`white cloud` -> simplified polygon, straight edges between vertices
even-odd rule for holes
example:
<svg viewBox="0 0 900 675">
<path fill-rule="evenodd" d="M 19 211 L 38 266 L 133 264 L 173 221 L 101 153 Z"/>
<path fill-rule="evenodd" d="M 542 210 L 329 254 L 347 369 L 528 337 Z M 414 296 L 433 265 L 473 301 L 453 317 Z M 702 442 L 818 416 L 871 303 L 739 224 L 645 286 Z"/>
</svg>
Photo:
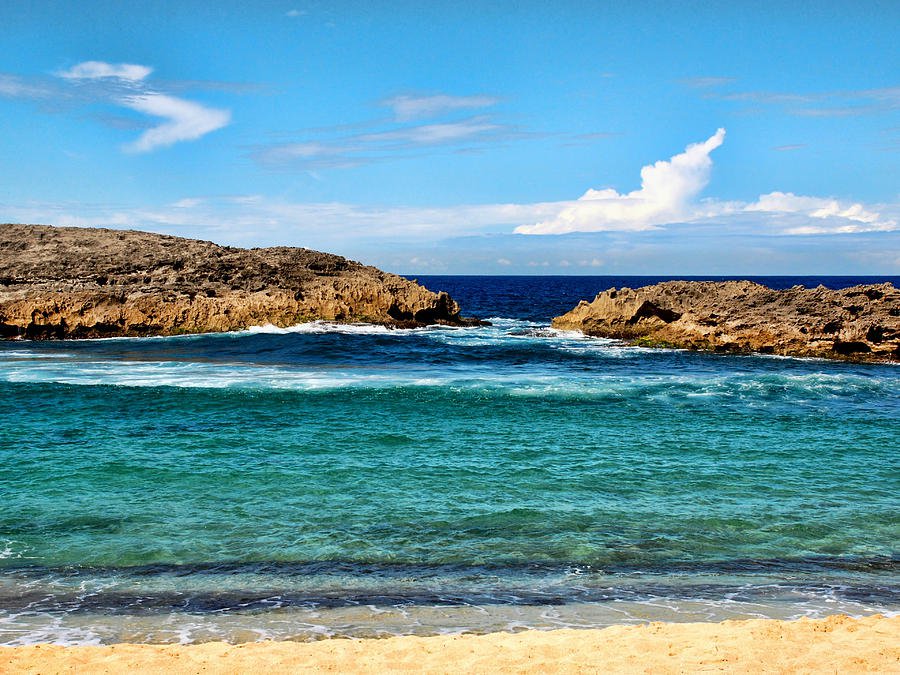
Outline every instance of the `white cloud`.
<svg viewBox="0 0 900 675">
<path fill-rule="evenodd" d="M 711 152 L 722 144 L 725 132 L 722 128 L 706 141 L 688 146 L 684 152 L 642 168 L 642 188 L 623 195 L 613 190 L 590 190 L 576 201 L 469 204 L 438 207 L 374 206 L 337 202 L 297 203 L 257 194 L 222 196 L 187 196 L 165 206 L 119 210 L 75 206 L 38 205 L 22 208 L 1 205 L 11 222 L 47 222 L 62 225 L 127 225 L 240 244 L 275 244 L 289 242 L 327 249 L 353 242 L 435 242 L 451 237 L 516 233 L 566 234 L 580 232 L 608 232 L 616 242 L 655 239 L 666 244 L 661 249 L 695 238 L 728 236 L 757 237 L 782 237 L 794 235 L 847 235 L 898 231 L 900 204 L 871 205 L 777 191 L 759 196 L 755 201 L 696 200 L 709 180 L 712 165 Z M 133 109 L 166 118 L 167 122 L 146 132 L 134 146 L 136 151 L 197 137 L 227 123 L 229 112 L 209 109 L 190 102 L 155 93 L 128 98 Z M 594 257 L 592 252 L 576 251 L 561 258 L 585 267 L 607 267 L 615 256 Z M 330 147 L 298 144 L 291 149 L 297 157 L 314 156 Z M 508 249 L 491 255 L 490 262 L 504 266 L 518 259 Z M 557 245 L 544 241 L 544 248 Z"/>
<path fill-rule="evenodd" d="M 430 124 L 410 127 L 403 129 L 362 135 L 357 138 L 363 143 L 378 142 L 399 142 L 403 144 L 424 145 L 435 145 L 458 142 L 500 130 L 501 126 L 490 122 L 487 118 L 478 117 L 456 122 Z"/>
<path fill-rule="evenodd" d="M 32 98 L 37 99 L 50 97 L 53 94 L 47 88 L 26 82 L 19 78 L 10 75 L 0 74 L 0 96 L 16 98 Z"/>
<path fill-rule="evenodd" d="M 784 234 L 809 234 L 846 233 L 876 231 L 889 231 L 896 228 L 896 222 L 882 217 L 880 213 L 870 210 L 861 203 L 845 203 L 832 198 L 811 197 L 776 191 L 760 196 L 758 200 L 743 207 L 745 212 L 762 212 L 776 214 L 799 214 L 824 222 L 795 225 L 785 229 Z"/>
<path fill-rule="evenodd" d="M 142 113 L 166 119 L 164 123 L 146 131 L 134 142 L 126 146 L 130 151 L 145 152 L 160 147 L 168 146 L 180 141 L 193 140 L 227 125 L 230 121 L 230 112 L 226 110 L 211 108 L 186 100 L 158 93 L 147 93 L 139 95 L 126 97 L 121 100 L 122 105 Z"/>
<path fill-rule="evenodd" d="M 85 61 L 55 74 L 65 83 L 58 82 L 52 87 L 56 98 L 83 101 L 101 101 L 124 107 L 154 117 L 162 118 L 163 122 L 144 131 L 137 140 L 124 146 L 127 151 L 145 152 L 182 141 L 194 140 L 227 125 L 231 118 L 230 111 L 208 107 L 201 104 L 166 94 L 151 88 L 145 81 L 154 70 L 150 66 L 128 63 L 109 63 L 101 61 Z M 25 85 L 16 79 L 0 77 L 0 95 L 31 96 L 36 98 L 38 93 L 22 89 Z M 117 125 L 121 118 L 112 117 Z"/>
<path fill-rule="evenodd" d="M 615 189 L 589 190 L 576 202 L 571 203 L 552 218 L 532 225 L 521 225 L 514 231 L 521 234 L 561 234 L 575 232 L 622 230 L 647 230 L 666 223 L 676 222 L 691 216 L 690 202 L 707 185 L 712 165 L 710 153 L 721 145 L 725 136 L 725 130 L 721 128 L 705 142 L 689 145 L 684 152 L 674 156 L 668 161 L 658 161 L 641 169 L 641 189 L 620 195 Z"/>
<path fill-rule="evenodd" d="M 175 208 L 182 209 L 188 209 L 195 208 L 203 204 L 204 200 L 199 198 L 182 198 L 172 203 L 171 206 Z"/>
<path fill-rule="evenodd" d="M 668 226 L 706 221 L 720 224 L 722 228 L 733 226 L 746 227 L 750 213 L 757 217 L 751 222 L 761 231 L 783 235 L 832 234 L 890 231 L 897 229 L 897 221 L 873 207 L 857 203 L 844 202 L 830 197 L 806 196 L 777 191 L 762 195 L 754 202 L 729 202 L 713 199 L 695 199 L 709 182 L 712 165 L 710 153 L 724 142 L 725 130 L 721 129 L 704 142 L 688 146 L 684 152 L 664 161 L 643 167 L 641 171 L 642 184 L 641 189 L 622 195 L 613 189 L 589 190 L 576 202 L 557 202 L 557 211 L 550 218 L 531 225 L 519 225 L 515 233 L 547 235 L 578 232 L 635 231 L 658 229 Z"/>
<path fill-rule="evenodd" d="M 382 100 L 379 104 L 393 109 L 393 119 L 383 118 L 354 123 L 306 129 L 295 141 L 257 146 L 249 155 L 264 168 L 280 170 L 311 170 L 355 167 L 372 163 L 420 157 L 439 148 L 446 148 L 459 153 L 479 151 L 491 144 L 536 136 L 498 120 L 486 110 L 480 114 L 446 115 L 450 113 L 490 107 L 499 102 L 500 98 L 484 95 L 462 96 L 439 94 L 423 96 L 405 94 Z"/>
<path fill-rule="evenodd" d="M 285 15 L 290 18 L 298 18 L 307 14 L 306 10 L 290 9 L 292 10 L 287 11 Z"/>
<path fill-rule="evenodd" d="M 259 163 L 268 168 L 302 168 L 307 169 L 330 168 L 345 168 L 407 156 L 414 156 L 423 151 L 438 147 L 452 147 L 459 151 L 475 149 L 487 143 L 513 137 L 515 133 L 510 127 L 496 123 L 483 115 L 450 122 L 411 125 L 389 130 L 355 134 L 332 140 L 312 140 L 261 147 L 250 155 Z"/>
<path fill-rule="evenodd" d="M 77 64 L 66 71 L 57 72 L 59 77 L 76 80 L 87 79 L 114 78 L 134 82 L 138 82 L 143 80 L 152 73 L 153 69 L 147 66 L 127 63 L 114 64 L 98 61 L 88 61 Z"/>
<path fill-rule="evenodd" d="M 731 77 L 713 76 L 701 76 L 681 79 L 681 83 L 691 88 L 700 89 L 719 87 L 736 82 L 736 78 Z"/>
<path fill-rule="evenodd" d="M 896 111 L 900 106 L 900 87 L 890 86 L 881 88 L 862 90 L 847 90 L 808 92 L 747 91 L 730 93 L 708 92 L 704 97 L 728 101 L 764 105 L 782 106 L 788 114 L 811 117 L 840 117 L 889 113 Z"/>
<path fill-rule="evenodd" d="M 438 116 L 455 110 L 481 108 L 492 106 L 499 102 L 498 98 L 484 95 L 468 96 L 455 96 L 441 94 L 428 96 L 401 95 L 383 101 L 383 105 L 391 107 L 397 120 L 404 121 Z"/>
</svg>

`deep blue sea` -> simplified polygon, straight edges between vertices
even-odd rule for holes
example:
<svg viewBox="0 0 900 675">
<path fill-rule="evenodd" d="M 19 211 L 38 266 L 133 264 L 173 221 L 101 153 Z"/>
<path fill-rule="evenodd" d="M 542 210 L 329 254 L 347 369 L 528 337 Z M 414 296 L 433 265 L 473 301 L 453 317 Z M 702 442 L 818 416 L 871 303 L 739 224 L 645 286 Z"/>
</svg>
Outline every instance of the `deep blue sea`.
<svg viewBox="0 0 900 675">
<path fill-rule="evenodd" d="M 53 342 L 0 342 L 0 644 L 233 641 L 603 626 L 618 623 L 900 612 L 900 367 L 647 349 L 550 329 L 550 318 L 612 286 L 640 286 L 663 278 L 579 277 L 419 277 L 432 290 L 447 290 L 469 314 L 492 320 L 491 327 L 400 330 L 315 323 L 284 329 L 268 326 L 219 335 Z M 843 286 L 892 278 L 762 278 L 769 286 Z"/>
</svg>

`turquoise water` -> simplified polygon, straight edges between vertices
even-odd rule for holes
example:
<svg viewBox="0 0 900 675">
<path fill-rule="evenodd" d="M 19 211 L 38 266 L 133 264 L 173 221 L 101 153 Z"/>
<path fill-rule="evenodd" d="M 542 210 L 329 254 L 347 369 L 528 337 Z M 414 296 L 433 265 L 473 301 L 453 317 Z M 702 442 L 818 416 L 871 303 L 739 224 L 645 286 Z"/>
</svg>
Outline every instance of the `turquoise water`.
<svg viewBox="0 0 900 675">
<path fill-rule="evenodd" d="M 647 350 L 551 330 L 547 321 L 499 316 L 489 328 L 395 330 L 310 324 L 286 330 L 271 327 L 224 335 L 54 343 L 0 342 L 0 643 L 241 640 L 601 625 L 649 620 L 705 620 L 747 616 L 790 617 L 900 610 L 898 563 L 898 439 L 900 435 L 900 371 L 896 367 L 765 357 L 727 357 L 670 350 Z"/>
</svg>

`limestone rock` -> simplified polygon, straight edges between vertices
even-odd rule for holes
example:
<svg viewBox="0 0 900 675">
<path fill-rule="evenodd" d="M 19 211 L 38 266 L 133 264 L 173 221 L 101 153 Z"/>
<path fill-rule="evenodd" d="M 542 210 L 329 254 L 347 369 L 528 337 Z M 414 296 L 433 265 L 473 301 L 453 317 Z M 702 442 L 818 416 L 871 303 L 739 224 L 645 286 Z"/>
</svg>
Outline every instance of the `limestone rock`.
<svg viewBox="0 0 900 675">
<path fill-rule="evenodd" d="M 464 325 L 478 321 L 460 318 L 458 305 L 445 293 L 434 293 L 404 278 L 333 255 L 300 248 L 281 247 L 248 249 L 221 246 L 208 242 L 134 231 L 5 224 L 0 226 L 0 337 L 57 338 L 164 335 L 235 330 L 268 323 L 283 327 L 317 319 L 341 322 L 368 322 L 403 328 L 433 324 Z"/>
<path fill-rule="evenodd" d="M 900 290 L 888 283 L 833 290 L 820 286 L 811 290 L 799 286 L 779 291 L 748 281 L 707 282 L 672 281 L 636 289 L 625 288 L 604 290 L 590 303 L 583 301 L 569 312 L 553 320 L 553 326 L 560 329 L 578 330 L 588 335 L 623 339 L 649 346 L 665 346 L 733 353 L 762 353 L 795 356 L 835 358 L 858 361 L 900 361 Z"/>
</svg>

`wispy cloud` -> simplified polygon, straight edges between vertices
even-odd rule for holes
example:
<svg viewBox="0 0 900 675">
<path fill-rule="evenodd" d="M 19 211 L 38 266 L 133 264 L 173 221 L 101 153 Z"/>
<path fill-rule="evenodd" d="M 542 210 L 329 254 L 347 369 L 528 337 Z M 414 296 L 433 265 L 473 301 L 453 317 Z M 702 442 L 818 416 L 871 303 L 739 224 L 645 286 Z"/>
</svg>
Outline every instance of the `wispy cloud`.
<svg viewBox="0 0 900 675">
<path fill-rule="evenodd" d="M 30 80 L 0 73 L 0 96 L 38 101 L 44 107 L 56 110 L 93 103 L 106 103 L 153 117 L 162 118 L 163 122 L 144 131 L 136 141 L 124 145 L 125 150 L 133 152 L 147 152 L 179 142 L 195 140 L 228 124 L 231 118 L 230 111 L 211 107 L 165 93 L 146 81 L 153 72 L 153 67 L 138 64 L 85 61 L 55 73 L 55 78 L 34 79 Z M 102 114 L 94 116 L 116 128 L 128 129 L 143 128 L 148 125 L 115 115 Z"/>
<path fill-rule="evenodd" d="M 772 104 L 780 105 L 785 104 L 812 103 L 822 98 L 817 94 L 788 93 L 782 92 L 750 91 L 748 92 L 726 93 L 725 94 L 713 93 L 707 93 L 704 97 L 730 101 L 751 102 L 755 103 Z"/>
<path fill-rule="evenodd" d="M 736 82 L 736 78 L 730 77 L 703 76 L 699 77 L 684 78 L 678 81 L 689 87 L 699 89 L 703 89 L 722 86 Z"/>
<path fill-rule="evenodd" d="M 161 94 L 149 93 L 122 99 L 122 104 L 136 111 L 156 117 L 164 118 L 165 122 L 144 132 L 136 141 L 128 145 L 128 149 L 137 152 L 145 152 L 161 147 L 169 146 L 180 141 L 195 140 L 230 123 L 230 111 L 211 108 L 186 100 Z"/>
<path fill-rule="evenodd" d="M 809 117 L 844 117 L 884 113 L 900 109 L 900 85 L 868 89 L 802 92 L 756 90 L 752 91 L 708 91 L 702 95 L 710 99 L 781 107 L 787 114 Z M 728 78 L 696 78 L 692 80 L 683 80 L 684 83 L 695 88 L 714 90 L 735 82 Z"/>
<path fill-rule="evenodd" d="M 392 144 L 396 147 L 440 145 L 459 142 L 491 134 L 503 129 L 502 125 L 495 124 L 486 117 L 476 117 L 453 122 L 438 123 L 416 126 L 390 131 L 380 132 L 360 135 L 356 138 L 363 143 L 385 143 Z"/>
<path fill-rule="evenodd" d="M 152 73 L 153 69 L 147 66 L 127 63 L 115 64 L 97 61 L 88 61 L 77 64 L 66 70 L 56 73 L 59 77 L 72 80 L 112 78 L 134 82 L 143 80 Z"/>
<path fill-rule="evenodd" d="M 397 120 L 403 122 L 419 119 L 424 119 L 437 117 L 452 111 L 478 109 L 494 106 L 501 100 L 497 97 L 480 95 L 474 96 L 454 96 L 443 94 L 425 96 L 402 95 L 383 100 L 382 104 L 392 109 Z"/>
<path fill-rule="evenodd" d="M 568 139 L 564 141 L 560 144 L 567 147 L 578 146 L 593 144 L 599 141 L 607 141 L 613 138 L 624 135 L 620 132 L 604 131 L 600 131 L 594 132 L 575 134 L 570 134 L 564 137 Z"/>
<path fill-rule="evenodd" d="M 799 150 L 807 147 L 807 144 L 788 144 L 776 146 L 775 145 L 772 149 L 779 152 L 786 152 Z"/>
<path fill-rule="evenodd" d="M 482 96 L 457 97 L 446 95 L 421 97 L 405 95 L 381 101 L 380 105 L 391 108 L 394 114 L 394 122 L 384 119 L 334 127 L 308 129 L 300 133 L 305 137 L 294 142 L 278 143 L 258 147 L 251 152 L 251 157 L 262 166 L 269 169 L 314 170 L 326 168 L 348 168 L 371 163 L 420 156 L 427 151 L 444 148 L 457 152 L 477 151 L 490 144 L 526 137 L 526 133 L 487 114 L 459 118 L 454 112 L 490 106 L 498 101 L 496 97 Z"/>
<path fill-rule="evenodd" d="M 51 88 L 41 83 L 25 81 L 21 78 L 12 75 L 0 73 L 0 96 L 11 98 L 37 99 L 37 100 L 49 98 L 54 94 Z"/>
</svg>

